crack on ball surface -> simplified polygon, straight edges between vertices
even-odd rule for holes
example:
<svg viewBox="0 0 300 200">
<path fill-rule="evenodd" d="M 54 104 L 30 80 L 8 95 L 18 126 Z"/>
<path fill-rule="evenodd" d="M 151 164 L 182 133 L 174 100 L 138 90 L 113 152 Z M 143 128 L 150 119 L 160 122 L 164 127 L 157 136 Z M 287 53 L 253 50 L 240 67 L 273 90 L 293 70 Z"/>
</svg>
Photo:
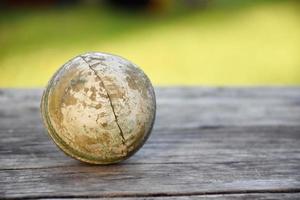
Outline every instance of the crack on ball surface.
<svg viewBox="0 0 300 200">
<path fill-rule="evenodd" d="M 111 97 L 104 83 L 101 78 L 88 62 L 88 60 L 87 62 L 83 56 L 81 56 L 81 57 L 88 66 L 95 74 L 99 80 L 102 85 L 102 86 L 106 92 L 108 99 L 110 103 L 113 114 L 115 118 L 115 121 L 119 129 L 121 138 L 122 138 L 122 142 L 127 148 L 125 141 L 126 143 L 123 132 L 118 122 L 118 118 L 115 112 L 115 109 L 113 104 L 112 103 Z M 92 88 L 94 88 L 93 86 Z"/>
</svg>

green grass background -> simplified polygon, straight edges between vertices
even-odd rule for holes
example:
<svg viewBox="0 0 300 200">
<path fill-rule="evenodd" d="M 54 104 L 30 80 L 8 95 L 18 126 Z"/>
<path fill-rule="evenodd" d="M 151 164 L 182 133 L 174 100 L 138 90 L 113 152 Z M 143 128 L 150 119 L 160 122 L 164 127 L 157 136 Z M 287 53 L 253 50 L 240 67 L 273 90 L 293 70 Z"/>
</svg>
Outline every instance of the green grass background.
<svg viewBox="0 0 300 200">
<path fill-rule="evenodd" d="M 194 11 L 170 12 L 132 15 L 110 11 L 105 8 L 93 7 L 81 7 L 57 9 L 7 11 L 0 14 L 0 87 L 37 87 L 44 86 L 56 70 L 69 59 L 81 53 L 92 51 L 110 52 L 124 57 L 139 65 L 156 85 L 300 85 L 300 6 L 296 1 L 262 1 L 264 2 L 239 6 L 217 7 Z"/>
</svg>

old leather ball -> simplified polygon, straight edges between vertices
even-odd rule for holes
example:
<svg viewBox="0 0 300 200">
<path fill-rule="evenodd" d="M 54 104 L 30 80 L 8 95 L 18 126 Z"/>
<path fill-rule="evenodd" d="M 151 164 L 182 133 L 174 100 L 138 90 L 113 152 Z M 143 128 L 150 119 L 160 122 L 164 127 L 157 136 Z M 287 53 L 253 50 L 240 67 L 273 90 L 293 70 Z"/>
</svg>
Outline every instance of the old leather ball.
<svg viewBox="0 0 300 200">
<path fill-rule="evenodd" d="M 49 134 L 60 149 L 64 151 L 67 155 L 84 162 L 98 164 L 107 164 L 119 162 L 133 155 L 146 141 L 151 131 L 154 122 L 156 106 L 154 90 L 149 79 L 140 68 L 131 62 L 121 57 L 105 53 L 100 53 L 94 52 L 80 55 L 72 59 L 62 66 L 53 76 L 49 82 L 44 92 L 41 103 L 41 111 L 43 120 Z"/>
</svg>

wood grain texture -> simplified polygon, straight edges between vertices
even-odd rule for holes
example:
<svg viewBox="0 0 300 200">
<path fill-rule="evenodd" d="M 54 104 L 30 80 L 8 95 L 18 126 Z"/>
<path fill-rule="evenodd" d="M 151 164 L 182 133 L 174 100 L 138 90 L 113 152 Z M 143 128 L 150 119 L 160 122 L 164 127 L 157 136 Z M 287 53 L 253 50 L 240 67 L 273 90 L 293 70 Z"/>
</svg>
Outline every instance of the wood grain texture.
<svg viewBox="0 0 300 200">
<path fill-rule="evenodd" d="M 0 199 L 30 198 L 106 198 L 167 199 L 274 199 L 300 199 L 300 88 L 294 87 L 282 88 L 182 88 L 156 88 L 157 102 L 157 118 L 153 132 L 145 146 L 134 156 L 118 165 L 100 166 L 87 165 L 71 159 L 60 152 L 47 135 L 42 125 L 39 112 L 39 103 L 42 92 L 41 90 L 10 89 L 0 90 Z"/>
</svg>

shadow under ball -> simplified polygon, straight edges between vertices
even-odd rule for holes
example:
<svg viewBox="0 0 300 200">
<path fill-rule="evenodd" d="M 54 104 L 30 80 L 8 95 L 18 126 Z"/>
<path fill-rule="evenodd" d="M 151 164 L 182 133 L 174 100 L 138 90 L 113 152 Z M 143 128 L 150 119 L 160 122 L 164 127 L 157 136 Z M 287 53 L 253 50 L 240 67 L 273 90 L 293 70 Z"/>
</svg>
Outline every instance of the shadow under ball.
<svg viewBox="0 0 300 200">
<path fill-rule="evenodd" d="M 84 162 L 96 164 L 108 164 L 120 162 L 134 154 L 145 142 L 150 134 L 154 121 L 156 108 L 155 93 L 150 81 L 143 71 L 134 64 L 127 60 L 118 56 L 105 53 L 98 53 L 94 52 L 80 55 L 72 59 L 65 64 L 57 71 L 49 82 L 44 92 L 41 103 L 41 111 L 43 120 L 49 134 L 59 148 L 68 155 L 74 158 Z"/>
</svg>

